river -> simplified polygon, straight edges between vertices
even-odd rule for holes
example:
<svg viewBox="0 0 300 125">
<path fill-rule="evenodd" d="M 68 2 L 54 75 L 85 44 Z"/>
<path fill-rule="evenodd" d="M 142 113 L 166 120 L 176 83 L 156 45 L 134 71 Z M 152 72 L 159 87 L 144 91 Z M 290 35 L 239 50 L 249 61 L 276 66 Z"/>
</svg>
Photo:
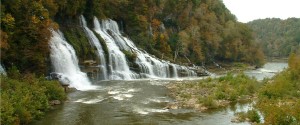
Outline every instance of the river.
<svg viewBox="0 0 300 125">
<path fill-rule="evenodd" d="M 107 125 L 130 124 L 149 124 L 154 125 L 158 124 L 163 125 L 176 124 L 185 125 L 190 125 L 194 124 L 201 125 L 226 125 L 230 124 L 247 125 L 250 123 L 231 123 L 231 120 L 234 116 L 235 112 L 245 111 L 251 108 L 250 103 L 242 104 L 237 104 L 229 106 L 229 107 L 201 113 L 190 109 L 165 109 L 166 105 L 174 100 L 168 96 L 168 91 L 165 86 L 167 84 L 175 80 L 179 81 L 182 80 L 198 80 L 200 79 L 189 78 L 185 79 L 162 79 L 142 80 L 120 81 L 102 81 L 93 84 L 98 88 L 96 90 L 82 91 L 76 91 L 68 93 L 68 100 L 63 105 L 55 106 L 55 109 L 47 113 L 46 117 L 38 121 L 33 124 L 40 125 Z M 259 80 L 261 80 L 266 77 L 271 77 L 275 75 L 275 73 L 280 71 L 287 67 L 287 63 L 267 63 L 264 67 L 256 70 L 244 71 L 247 75 L 255 77 Z"/>
</svg>

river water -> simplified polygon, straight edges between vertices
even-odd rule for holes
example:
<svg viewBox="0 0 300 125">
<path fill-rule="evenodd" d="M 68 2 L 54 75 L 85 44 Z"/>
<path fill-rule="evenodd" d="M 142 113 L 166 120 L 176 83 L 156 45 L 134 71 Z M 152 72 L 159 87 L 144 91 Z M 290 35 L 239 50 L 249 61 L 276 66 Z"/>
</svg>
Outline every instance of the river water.
<svg viewBox="0 0 300 125">
<path fill-rule="evenodd" d="M 270 78 L 272 77 L 277 73 L 283 70 L 288 67 L 288 64 L 285 62 L 270 62 L 272 63 L 267 63 L 261 68 L 254 70 L 245 71 L 245 74 L 249 76 L 254 77 L 258 80 L 259 80 L 259 81 L 264 79 L 265 78 Z"/>
<path fill-rule="evenodd" d="M 97 89 L 88 91 L 76 91 L 68 94 L 68 100 L 62 105 L 56 106 L 54 110 L 48 112 L 44 119 L 35 122 L 36 125 L 107 125 L 130 124 L 149 124 L 154 125 L 158 124 L 163 125 L 176 124 L 185 125 L 191 125 L 195 124 L 200 125 L 225 125 L 232 124 L 247 125 L 250 123 L 231 123 L 231 120 L 234 116 L 235 112 L 245 111 L 251 108 L 250 103 L 232 105 L 226 108 L 201 113 L 190 109 L 167 109 L 165 108 L 168 103 L 175 101 L 168 96 L 168 91 L 165 86 L 171 82 L 187 80 L 200 80 L 198 79 L 190 78 L 188 79 L 161 79 L 143 80 L 121 81 L 102 81 L 93 84 L 97 87 Z M 279 71 L 287 67 L 287 63 L 267 63 L 263 68 L 244 72 L 248 75 L 256 77 L 260 80 L 265 77 L 270 77 Z"/>
</svg>

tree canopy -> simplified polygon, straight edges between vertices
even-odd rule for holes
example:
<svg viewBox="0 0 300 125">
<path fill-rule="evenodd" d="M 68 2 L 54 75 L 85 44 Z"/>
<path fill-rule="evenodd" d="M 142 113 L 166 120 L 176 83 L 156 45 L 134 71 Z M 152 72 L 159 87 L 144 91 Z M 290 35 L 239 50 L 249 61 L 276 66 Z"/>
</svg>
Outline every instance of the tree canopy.
<svg viewBox="0 0 300 125">
<path fill-rule="evenodd" d="M 284 20 L 283 20 L 276 18 L 269 18 L 267 19 L 262 19 L 253 21 L 248 23 L 247 25 L 249 25 L 253 30 L 255 34 L 255 38 L 258 43 L 262 44 L 264 53 L 268 56 L 273 57 L 288 57 L 290 53 L 300 50 L 300 19 L 298 18 L 291 18 Z"/>
</svg>

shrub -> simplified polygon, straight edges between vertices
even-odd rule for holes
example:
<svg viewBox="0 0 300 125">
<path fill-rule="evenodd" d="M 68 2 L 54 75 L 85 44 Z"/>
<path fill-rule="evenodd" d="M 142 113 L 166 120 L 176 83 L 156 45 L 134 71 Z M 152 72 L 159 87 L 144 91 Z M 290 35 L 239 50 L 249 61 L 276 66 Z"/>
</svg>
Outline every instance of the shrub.
<svg viewBox="0 0 300 125">
<path fill-rule="evenodd" d="M 62 88 L 57 81 L 48 81 L 42 78 L 36 78 L 35 75 L 27 74 L 22 77 L 17 79 L 13 79 L 8 77 L 0 76 L 1 80 L 1 124 L 29 124 L 32 120 L 41 118 L 44 114 L 50 107 L 48 101 L 53 99 L 62 100 L 66 99 L 66 96 Z"/>
<path fill-rule="evenodd" d="M 291 54 L 289 61 L 289 68 L 281 73 L 275 76 L 273 79 L 264 81 L 264 86 L 260 89 L 259 94 L 259 98 L 257 103 L 256 106 L 263 114 L 265 118 L 265 123 L 268 124 L 300 124 L 300 83 L 300 55 Z"/>
<path fill-rule="evenodd" d="M 199 102 L 203 103 L 204 107 L 205 105 L 206 107 L 211 109 L 219 107 L 218 106 L 218 105 L 215 99 L 213 98 L 215 97 L 210 96 L 205 98 L 199 99 Z"/>
<path fill-rule="evenodd" d="M 251 122 L 261 123 L 260 122 L 260 114 L 259 116 L 258 111 L 254 110 L 249 110 L 247 113 L 247 115 Z"/>
<path fill-rule="evenodd" d="M 249 119 L 250 122 L 254 122 L 258 123 L 262 122 L 260 120 L 260 114 L 259 116 L 258 111 L 254 110 L 249 110 L 246 112 L 239 112 L 234 115 L 237 115 L 238 117 L 240 122 L 243 122 L 247 120 L 245 119 Z"/>
<path fill-rule="evenodd" d="M 218 79 L 219 83 L 217 84 L 217 88 L 215 92 L 214 92 L 217 99 L 227 99 L 232 101 L 236 101 L 239 97 L 239 96 L 248 95 L 253 95 L 258 89 L 260 85 L 259 84 L 255 79 L 250 78 L 244 74 L 238 74 L 235 76 L 232 75 L 232 74 L 228 74 L 225 76 L 221 77 Z"/>
</svg>

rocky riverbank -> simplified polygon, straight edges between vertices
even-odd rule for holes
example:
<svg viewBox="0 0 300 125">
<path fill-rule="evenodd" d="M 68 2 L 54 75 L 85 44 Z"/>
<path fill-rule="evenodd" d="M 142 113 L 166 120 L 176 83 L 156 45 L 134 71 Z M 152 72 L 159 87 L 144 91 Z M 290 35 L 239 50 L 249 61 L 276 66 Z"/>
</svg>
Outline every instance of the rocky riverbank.
<svg viewBox="0 0 300 125">
<path fill-rule="evenodd" d="M 216 64 L 206 66 L 206 68 L 208 71 L 217 75 L 221 75 L 229 73 L 237 73 L 247 70 L 253 70 L 257 68 L 255 65 L 250 65 L 245 63 L 235 62 L 233 63 L 214 63 Z"/>
<path fill-rule="evenodd" d="M 169 90 L 169 95 L 174 98 L 176 101 L 168 104 L 166 108 L 172 109 L 187 108 L 192 108 L 199 111 L 205 111 L 209 109 L 221 108 L 227 106 L 232 102 L 245 101 L 253 99 L 255 96 L 254 94 L 259 86 L 257 80 L 250 78 L 243 74 L 239 74 L 235 76 L 231 74 L 227 74 L 227 75 L 216 79 L 208 78 L 203 80 L 197 81 L 188 81 L 171 83 L 166 86 Z"/>
</svg>

